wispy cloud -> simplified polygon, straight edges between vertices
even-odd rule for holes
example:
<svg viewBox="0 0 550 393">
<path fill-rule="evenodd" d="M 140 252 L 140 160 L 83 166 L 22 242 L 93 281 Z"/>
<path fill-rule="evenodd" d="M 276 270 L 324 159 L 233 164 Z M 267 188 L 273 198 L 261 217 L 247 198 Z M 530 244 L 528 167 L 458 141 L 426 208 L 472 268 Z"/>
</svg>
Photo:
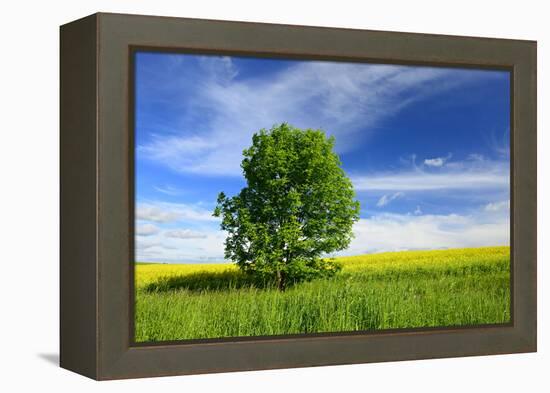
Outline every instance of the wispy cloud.
<svg viewBox="0 0 550 393">
<path fill-rule="evenodd" d="M 166 186 L 153 186 L 154 190 L 163 194 L 171 196 L 176 196 L 181 194 L 182 193 L 181 190 L 178 189 L 174 187 L 168 185 Z"/>
<path fill-rule="evenodd" d="M 212 215 L 212 211 L 196 205 L 191 205 L 162 202 L 149 202 L 147 203 L 138 203 L 136 210 L 136 219 L 145 221 L 149 221 L 159 223 L 165 223 L 176 222 L 181 220 L 204 221 L 209 221 L 216 222 L 220 220 Z"/>
<path fill-rule="evenodd" d="M 484 161 L 485 159 L 486 158 L 482 155 L 477 153 L 470 153 L 467 157 L 468 160 L 475 161 Z"/>
<path fill-rule="evenodd" d="M 238 71 L 230 58 L 207 58 L 195 73 L 185 72 L 177 76 L 186 75 L 186 84 L 193 83 L 193 88 L 182 89 L 180 94 L 172 92 L 172 100 L 181 102 L 182 107 L 188 104 L 198 108 L 203 116 L 197 130 L 184 121 L 182 125 L 175 124 L 170 132 L 152 136 L 147 142 L 137 146 L 138 158 L 153 160 L 179 172 L 221 175 L 240 175 L 241 152 L 250 142 L 250 136 L 259 129 L 286 121 L 298 127 L 321 128 L 337 136 L 337 151 L 342 152 L 352 150 L 357 144 L 357 138 L 368 138 L 370 132 L 384 120 L 396 114 L 411 104 L 476 79 L 477 74 L 473 71 L 439 68 L 329 62 L 306 62 L 294 63 L 269 77 L 237 79 Z"/>
<path fill-rule="evenodd" d="M 161 223 L 176 221 L 179 219 L 180 215 L 179 213 L 173 210 L 168 210 L 162 209 L 158 206 L 146 205 L 137 205 L 136 212 L 136 219 Z"/>
<path fill-rule="evenodd" d="M 404 192 L 397 192 L 393 194 L 386 194 L 381 197 L 378 201 L 376 205 L 378 207 L 383 207 L 387 205 L 396 199 L 404 196 Z"/>
<path fill-rule="evenodd" d="M 510 202 L 511 201 L 507 200 L 506 201 L 502 201 L 489 203 L 484 207 L 485 211 L 490 212 L 509 211 L 510 207 Z"/>
<path fill-rule="evenodd" d="M 136 240 L 136 260 L 144 262 L 148 261 L 153 262 L 178 262 L 199 263 L 224 262 L 224 241 L 226 236 L 225 232 L 218 229 L 206 229 L 200 232 L 183 229 L 176 229 L 157 234 L 146 240 L 138 238 Z M 181 242 L 188 239 L 193 241 Z"/>
<path fill-rule="evenodd" d="M 424 161 L 424 165 L 431 167 L 441 167 L 453 156 L 450 154 L 445 157 L 440 157 L 425 159 Z"/>
<path fill-rule="evenodd" d="M 412 191 L 465 190 L 485 190 L 489 189 L 506 190 L 509 186 L 509 163 L 504 161 L 465 161 L 453 163 L 456 165 L 447 165 L 436 171 L 426 171 L 419 167 L 407 168 L 397 171 L 366 174 L 352 176 L 352 181 L 357 191 L 380 191 L 384 192 L 393 191 L 399 192 Z"/>
<path fill-rule="evenodd" d="M 152 249 L 156 249 L 157 253 L 162 250 L 173 250 L 176 248 L 171 246 L 164 244 L 160 241 L 156 240 L 146 240 L 137 236 L 136 241 L 136 250 L 138 254 L 146 250 L 150 250 L 147 252 L 153 253 Z"/>
<path fill-rule="evenodd" d="M 150 224 L 142 224 L 144 225 L 139 225 L 137 226 L 135 231 L 137 236 L 150 236 L 158 233 L 160 230 L 157 226 Z"/>
<path fill-rule="evenodd" d="M 136 261 L 174 262 L 223 262 L 225 233 L 219 229 L 219 218 L 213 217 L 210 209 L 206 208 L 199 203 L 191 205 L 178 203 L 171 203 L 158 201 L 139 202 L 136 209 L 137 224 L 136 229 Z M 181 240 L 193 240 L 186 242 Z"/>
<path fill-rule="evenodd" d="M 508 159 L 510 156 L 510 133 L 509 128 L 504 132 L 498 133 L 493 130 L 489 135 L 489 139 L 488 143 L 492 150 L 499 155 L 504 158 Z"/>
<path fill-rule="evenodd" d="M 172 230 L 165 232 L 165 236 L 172 238 L 183 239 L 203 239 L 207 237 L 208 236 L 204 233 L 199 232 L 188 229 L 175 229 L 177 230 Z"/>
</svg>

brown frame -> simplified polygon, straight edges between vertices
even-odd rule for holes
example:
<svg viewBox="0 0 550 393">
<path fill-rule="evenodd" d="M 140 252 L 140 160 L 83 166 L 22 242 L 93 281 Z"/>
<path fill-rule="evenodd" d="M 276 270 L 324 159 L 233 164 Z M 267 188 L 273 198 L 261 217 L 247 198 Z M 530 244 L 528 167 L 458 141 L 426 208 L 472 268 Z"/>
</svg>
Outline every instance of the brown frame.
<svg viewBox="0 0 550 393">
<path fill-rule="evenodd" d="M 98 380 L 199 373 L 296 367 L 526 352 L 536 352 L 536 42 L 526 41 L 234 22 L 98 13 L 61 27 L 61 233 L 60 362 L 63 367 Z M 512 73 L 511 149 L 512 153 L 511 167 L 512 323 L 501 325 L 282 336 L 197 340 L 141 344 L 133 342 L 133 269 L 131 265 L 133 250 L 133 117 L 130 110 L 133 106 L 131 57 L 135 49 L 159 50 L 406 64 L 415 64 L 507 69 Z"/>
</svg>

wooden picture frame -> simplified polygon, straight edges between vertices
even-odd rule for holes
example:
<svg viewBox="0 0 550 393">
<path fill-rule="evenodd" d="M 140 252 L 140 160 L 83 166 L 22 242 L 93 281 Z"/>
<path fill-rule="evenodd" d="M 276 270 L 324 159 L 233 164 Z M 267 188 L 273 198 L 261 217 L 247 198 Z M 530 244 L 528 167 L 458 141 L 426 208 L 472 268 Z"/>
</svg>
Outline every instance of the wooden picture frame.
<svg viewBox="0 0 550 393">
<path fill-rule="evenodd" d="M 528 352 L 536 351 L 537 308 L 536 303 L 536 194 L 536 42 L 529 41 L 373 31 L 98 13 L 61 26 L 61 231 L 60 362 L 62 367 L 97 380 L 375 362 Z M 151 50 L 387 63 L 503 69 L 511 71 L 511 253 L 512 323 L 504 325 L 453 328 L 403 329 L 386 331 L 262 337 L 137 344 L 133 341 L 133 188 L 133 104 L 131 55 L 139 48 Z"/>
</svg>

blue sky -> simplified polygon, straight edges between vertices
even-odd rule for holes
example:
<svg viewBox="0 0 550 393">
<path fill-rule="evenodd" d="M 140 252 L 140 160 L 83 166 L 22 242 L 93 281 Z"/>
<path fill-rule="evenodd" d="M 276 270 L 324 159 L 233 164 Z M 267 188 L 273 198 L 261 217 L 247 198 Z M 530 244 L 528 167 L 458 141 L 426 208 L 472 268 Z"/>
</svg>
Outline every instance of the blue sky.
<svg viewBox="0 0 550 393">
<path fill-rule="evenodd" d="M 219 230 L 219 221 L 211 215 L 218 192 L 235 195 L 245 184 L 239 167 L 242 150 L 249 145 L 253 132 L 284 122 L 303 128 L 320 128 L 336 138 L 336 149 L 361 201 L 361 219 L 354 226 L 355 238 L 349 248 L 339 254 L 349 255 L 382 251 L 499 245 L 509 245 L 509 146 L 510 90 L 509 73 L 505 71 L 316 61 L 308 61 L 140 52 L 136 54 L 136 259 L 142 261 L 185 262 L 218 262 L 223 260 L 224 233 Z"/>
</svg>

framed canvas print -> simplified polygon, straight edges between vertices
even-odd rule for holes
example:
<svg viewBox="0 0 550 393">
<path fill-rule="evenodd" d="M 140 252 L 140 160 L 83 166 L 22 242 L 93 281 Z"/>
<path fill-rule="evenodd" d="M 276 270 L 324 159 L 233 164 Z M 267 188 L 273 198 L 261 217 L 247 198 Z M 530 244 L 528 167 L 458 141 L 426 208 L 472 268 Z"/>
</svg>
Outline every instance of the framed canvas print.
<svg viewBox="0 0 550 393">
<path fill-rule="evenodd" d="M 536 42 L 524 41 L 126 15 L 101 13 L 61 26 L 61 366 L 96 379 L 110 379 L 536 351 Z"/>
</svg>

